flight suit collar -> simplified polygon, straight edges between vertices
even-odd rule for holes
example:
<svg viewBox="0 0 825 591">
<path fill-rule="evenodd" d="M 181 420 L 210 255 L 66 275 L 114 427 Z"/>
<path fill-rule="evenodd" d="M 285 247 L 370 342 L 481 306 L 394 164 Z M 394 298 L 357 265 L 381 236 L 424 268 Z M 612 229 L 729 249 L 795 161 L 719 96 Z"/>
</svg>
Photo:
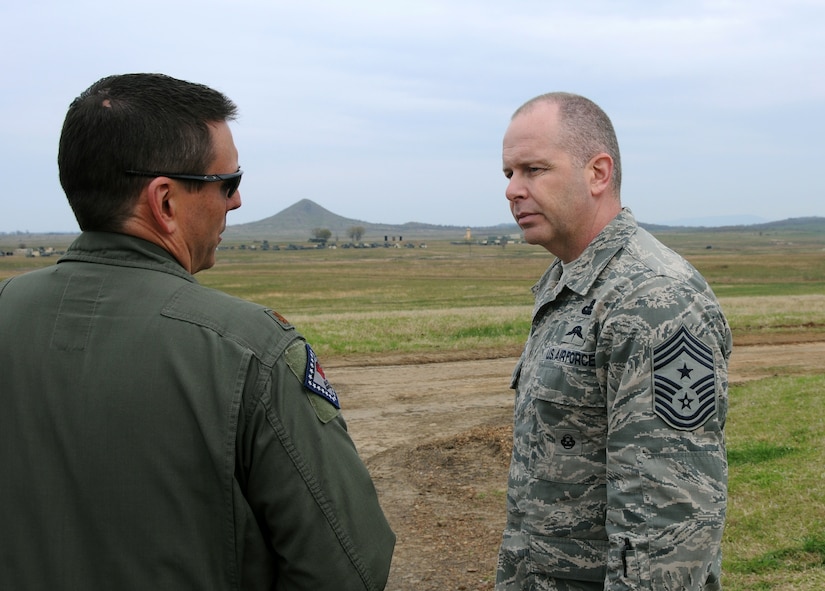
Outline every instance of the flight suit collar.
<svg viewBox="0 0 825 591">
<path fill-rule="evenodd" d="M 193 275 L 186 271 L 170 253 L 161 247 L 148 241 L 130 235 L 106 232 L 83 232 L 70 246 L 66 253 L 57 262 L 77 261 L 156 270 L 176 275 L 193 283 L 198 283 Z"/>
</svg>

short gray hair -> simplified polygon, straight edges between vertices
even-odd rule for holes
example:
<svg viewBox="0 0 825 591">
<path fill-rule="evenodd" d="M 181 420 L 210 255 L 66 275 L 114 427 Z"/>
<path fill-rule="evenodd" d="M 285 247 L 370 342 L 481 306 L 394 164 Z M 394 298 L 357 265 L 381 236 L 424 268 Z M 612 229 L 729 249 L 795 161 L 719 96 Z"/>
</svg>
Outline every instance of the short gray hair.
<svg viewBox="0 0 825 591">
<path fill-rule="evenodd" d="M 579 95 L 563 92 L 552 92 L 541 95 L 529 100 L 516 110 L 512 118 L 532 109 L 536 105 L 542 103 L 556 104 L 559 109 L 559 120 L 561 131 L 560 145 L 570 155 L 578 166 L 584 166 L 592 157 L 601 152 L 607 153 L 613 160 L 614 165 L 611 184 L 617 196 L 620 194 L 621 182 L 621 160 L 618 142 L 612 122 L 605 112 L 591 100 Z"/>
</svg>

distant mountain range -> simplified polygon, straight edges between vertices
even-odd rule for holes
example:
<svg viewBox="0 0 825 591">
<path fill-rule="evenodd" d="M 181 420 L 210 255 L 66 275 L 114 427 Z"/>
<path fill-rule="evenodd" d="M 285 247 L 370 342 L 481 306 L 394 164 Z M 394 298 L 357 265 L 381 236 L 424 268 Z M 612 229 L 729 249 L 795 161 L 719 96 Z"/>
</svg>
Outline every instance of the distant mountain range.
<svg viewBox="0 0 825 591">
<path fill-rule="evenodd" d="M 346 242 L 350 240 L 350 228 L 361 227 L 365 230 L 361 240 L 368 242 L 384 241 L 384 237 L 408 240 L 464 240 L 468 226 L 440 225 L 411 222 L 399 225 L 373 223 L 344 217 L 333 213 L 308 199 L 303 199 L 276 214 L 259 221 L 228 226 L 224 233 L 224 240 L 241 241 L 305 242 L 312 238 L 314 229 L 325 229 L 331 232 L 331 240 Z M 751 223 L 746 220 L 756 219 L 751 216 L 738 216 L 723 218 L 698 218 L 674 221 L 672 225 L 639 223 L 653 233 L 677 232 L 758 231 L 819 232 L 825 234 L 825 217 L 803 217 L 763 223 Z M 70 232 L 45 232 L 39 233 L 17 232 L 8 233 L 0 232 L 0 237 L 11 238 L 17 241 L 44 240 L 47 244 L 55 241 L 64 242 L 78 233 Z M 482 239 L 494 236 L 518 236 L 522 232 L 514 222 L 492 226 L 471 228 L 473 239 Z"/>
<path fill-rule="evenodd" d="M 468 226 L 439 225 L 411 222 L 399 225 L 379 224 L 343 217 L 331 212 L 309 199 L 303 199 L 272 216 L 255 222 L 228 226 L 224 233 L 224 240 L 238 240 L 305 241 L 312 237 L 313 229 L 330 229 L 332 240 L 348 241 L 351 227 L 362 227 L 364 231 L 362 241 L 383 241 L 385 236 L 408 239 L 445 239 L 456 240 L 464 238 Z M 664 225 L 639 223 L 651 232 L 686 231 L 729 231 L 733 229 L 768 231 L 792 230 L 825 232 L 825 217 L 804 217 L 764 223 L 732 223 L 718 226 L 719 221 L 706 218 L 695 224 Z M 521 234 L 521 229 L 514 223 L 483 227 L 471 227 L 473 238 Z"/>
<path fill-rule="evenodd" d="M 331 230 L 331 240 L 349 241 L 350 228 L 359 227 L 364 228 L 363 241 L 383 241 L 384 236 L 408 239 L 462 239 L 465 235 L 467 226 L 436 225 L 412 222 L 399 225 L 381 224 L 343 217 L 331 212 L 309 199 L 303 199 L 272 216 L 255 222 L 228 226 L 223 234 L 224 239 L 235 240 L 265 239 L 282 241 L 287 240 L 306 240 L 312 236 L 313 230 L 318 228 Z M 472 227 L 472 236 L 505 235 L 520 233 L 520 230 L 516 223 L 485 227 Z"/>
<path fill-rule="evenodd" d="M 756 215 L 724 215 L 722 216 L 696 217 L 675 219 L 661 222 L 662 225 L 680 227 L 707 227 L 738 226 L 746 226 L 765 223 L 769 221 Z"/>
</svg>

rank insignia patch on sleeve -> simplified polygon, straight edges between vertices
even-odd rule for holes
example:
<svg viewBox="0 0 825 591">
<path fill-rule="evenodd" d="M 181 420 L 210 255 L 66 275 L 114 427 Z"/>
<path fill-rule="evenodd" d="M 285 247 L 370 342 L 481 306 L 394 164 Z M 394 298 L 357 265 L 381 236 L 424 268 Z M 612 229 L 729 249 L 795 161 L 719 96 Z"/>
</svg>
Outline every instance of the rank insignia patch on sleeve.
<svg viewBox="0 0 825 591">
<path fill-rule="evenodd" d="M 653 351 L 654 383 L 654 412 L 668 424 L 675 429 L 688 431 L 696 429 L 705 423 L 716 412 L 716 392 L 713 350 L 683 326 L 665 342 L 655 347 Z"/>
<path fill-rule="evenodd" d="M 285 328 L 292 328 L 292 326 L 286 318 L 277 312 L 269 309 L 265 311 L 268 315 Z"/>
<path fill-rule="evenodd" d="M 306 371 L 304 381 L 304 386 L 312 392 L 320 396 L 328 401 L 339 410 L 340 404 L 338 396 L 334 389 L 328 381 L 321 366 L 318 362 L 317 357 L 309 344 L 306 344 L 307 358 Z"/>
</svg>

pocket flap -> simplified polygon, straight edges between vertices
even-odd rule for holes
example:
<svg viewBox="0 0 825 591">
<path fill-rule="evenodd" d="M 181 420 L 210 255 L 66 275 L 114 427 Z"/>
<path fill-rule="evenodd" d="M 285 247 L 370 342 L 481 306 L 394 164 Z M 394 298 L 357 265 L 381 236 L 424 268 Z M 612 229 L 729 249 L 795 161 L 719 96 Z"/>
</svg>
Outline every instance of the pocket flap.
<svg viewBox="0 0 825 591">
<path fill-rule="evenodd" d="M 609 543 L 605 540 L 593 540 L 537 536 L 530 536 L 530 555 L 531 571 L 537 574 L 542 574 L 552 578 L 596 582 L 604 582 L 606 574 L 606 566 Z"/>
</svg>

